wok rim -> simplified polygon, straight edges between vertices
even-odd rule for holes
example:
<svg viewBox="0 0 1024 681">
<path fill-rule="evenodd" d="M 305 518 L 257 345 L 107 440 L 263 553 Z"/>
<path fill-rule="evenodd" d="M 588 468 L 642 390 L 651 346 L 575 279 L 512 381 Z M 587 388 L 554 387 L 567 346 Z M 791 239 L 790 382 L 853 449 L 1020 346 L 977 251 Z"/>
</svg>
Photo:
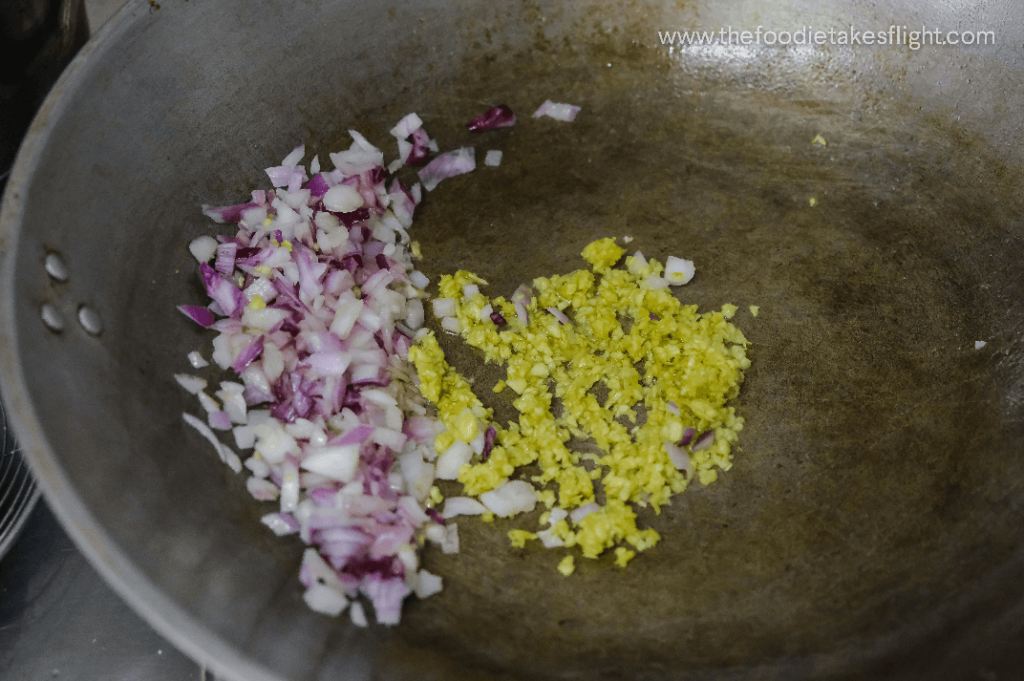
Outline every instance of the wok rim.
<svg viewBox="0 0 1024 681">
<path fill-rule="evenodd" d="M 192 616 L 159 589 L 114 542 L 80 498 L 45 435 L 37 410 L 28 395 L 27 383 L 22 365 L 15 310 L 15 272 L 28 192 L 57 123 L 68 111 L 68 101 L 83 85 L 93 63 L 115 47 L 119 38 L 144 10 L 127 2 L 107 21 L 70 62 L 43 101 L 21 143 L 0 206 L 0 396 L 6 408 L 7 420 L 37 484 L 31 506 L 42 496 L 74 543 L 113 591 L 164 638 L 191 659 L 220 677 L 242 681 L 285 681 L 222 640 L 216 632 Z"/>
</svg>

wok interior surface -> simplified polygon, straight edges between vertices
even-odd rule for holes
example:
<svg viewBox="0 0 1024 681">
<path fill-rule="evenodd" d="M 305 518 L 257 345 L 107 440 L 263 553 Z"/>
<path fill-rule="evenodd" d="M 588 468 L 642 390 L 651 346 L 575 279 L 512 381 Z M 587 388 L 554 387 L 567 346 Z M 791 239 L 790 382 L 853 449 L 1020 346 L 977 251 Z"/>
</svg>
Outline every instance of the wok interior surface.
<svg viewBox="0 0 1024 681">
<path fill-rule="evenodd" d="M 656 45 L 655 29 L 691 15 L 660 6 L 530 4 L 482 9 L 471 2 L 380 7 L 339 3 L 248 11 L 238 2 L 127 11 L 88 50 L 36 121 L 37 133 L 11 181 L 0 242 L 5 248 L 4 395 L 52 506 L 107 577 L 174 642 L 231 678 L 300 680 L 345 678 L 692 679 L 966 678 L 1015 668 L 1021 662 L 1024 580 L 1020 530 L 1024 385 L 1020 323 L 1024 287 L 1019 164 L 936 104 L 875 93 L 857 75 L 868 56 L 835 52 L 671 50 Z M 753 362 L 736 405 L 746 421 L 731 469 L 710 487 L 692 486 L 660 514 L 640 512 L 663 540 L 622 571 L 607 558 L 583 562 L 569 579 L 554 570 L 562 552 L 509 548 L 507 529 L 535 527 L 523 520 L 460 521 L 461 554 L 426 550 L 423 565 L 446 579 L 442 594 L 407 605 L 401 627 L 361 630 L 308 611 L 297 576 L 301 545 L 273 538 L 258 521 L 271 507 L 253 500 L 179 415 L 198 408 L 172 381 L 197 346 L 208 356 L 211 337 L 180 317 L 173 306 L 202 300 L 189 240 L 216 231 L 197 206 L 236 202 L 266 183 L 261 171 L 303 141 L 309 158 L 347 147 L 350 126 L 394 156 L 388 128 L 408 111 L 418 111 L 443 148 L 502 149 L 503 165 L 445 181 L 426 198 L 414 226 L 428 277 L 467 268 L 488 279 L 490 295 L 508 295 L 522 282 L 583 267 L 579 252 L 594 238 L 632 236 L 631 249 L 695 260 L 698 276 L 678 294 L 704 311 L 734 302 Z M 62 335 L 47 331 L 37 317 L 44 301 L 72 315 L 81 303 L 100 310 L 105 331 L 96 339 L 72 323 Z M 512 105 L 520 121 L 509 130 L 470 135 L 464 122 L 498 102 Z M 484 387 L 499 376 L 457 341 L 443 345 L 453 363 Z M 572 125 L 528 116 L 547 98 L 584 107 Z M 52 250 L 64 255 L 72 275 L 68 284 L 49 282 L 41 263 Z M 509 403 L 485 389 L 479 391 L 500 418 L 513 418 Z"/>
</svg>

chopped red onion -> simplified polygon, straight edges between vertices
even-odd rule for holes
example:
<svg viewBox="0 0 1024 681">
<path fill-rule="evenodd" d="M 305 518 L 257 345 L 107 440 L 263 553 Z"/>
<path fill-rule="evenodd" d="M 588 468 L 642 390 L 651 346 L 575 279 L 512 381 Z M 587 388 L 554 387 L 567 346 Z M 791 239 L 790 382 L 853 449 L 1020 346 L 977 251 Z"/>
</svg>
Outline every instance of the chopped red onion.
<svg viewBox="0 0 1024 681">
<path fill-rule="evenodd" d="M 682 447 L 689 445 L 693 439 L 697 431 L 692 427 L 685 427 L 679 445 Z"/>
<path fill-rule="evenodd" d="M 215 323 L 216 318 L 212 311 L 204 307 L 189 305 L 181 305 L 177 308 L 195 322 L 206 329 Z"/>
<path fill-rule="evenodd" d="M 693 261 L 681 259 L 673 256 L 668 256 L 665 266 L 664 277 L 670 285 L 682 285 L 691 281 L 695 273 L 695 269 Z"/>
<path fill-rule="evenodd" d="M 567 325 L 571 323 L 568 317 L 561 311 L 554 307 L 549 307 L 545 309 L 558 320 L 561 325 Z"/>
<path fill-rule="evenodd" d="M 415 130 L 422 127 L 422 121 L 416 113 L 411 113 L 403 117 L 395 127 L 391 129 L 390 134 L 400 139 L 406 139 Z"/>
<path fill-rule="evenodd" d="M 689 478 L 691 472 L 691 464 L 689 456 L 683 448 L 667 440 L 664 445 L 670 460 L 677 470 L 684 471 Z"/>
<path fill-rule="evenodd" d="M 471 147 L 464 147 L 438 156 L 419 172 L 420 179 L 425 189 L 432 191 L 438 184 L 442 180 L 473 171 L 476 167 L 475 160 L 475 150 Z"/>
<path fill-rule="evenodd" d="M 484 445 L 481 454 L 481 461 L 486 462 L 494 445 L 497 434 L 497 430 L 495 426 L 491 425 L 486 429 L 484 436 Z"/>
<path fill-rule="evenodd" d="M 711 430 L 704 433 L 699 437 L 696 440 L 691 448 L 692 453 L 707 449 L 712 446 L 715 440 L 715 430 Z"/>
<path fill-rule="evenodd" d="M 508 517 L 519 513 L 532 511 L 537 501 L 537 492 L 529 482 L 519 480 L 505 482 L 497 488 L 481 495 L 480 500 L 491 512 L 500 517 Z"/>
<path fill-rule="evenodd" d="M 601 508 L 593 501 L 574 510 L 570 513 L 570 517 L 573 523 L 579 523 L 584 518 Z"/>
<path fill-rule="evenodd" d="M 483 114 L 475 118 L 467 124 L 467 128 L 471 131 L 484 131 L 502 127 L 508 127 L 514 125 L 516 121 L 516 117 L 511 108 L 506 105 L 499 105 L 490 109 Z"/>
<path fill-rule="evenodd" d="M 507 324 L 507 320 L 505 318 L 501 313 L 497 311 L 490 312 L 490 317 L 491 321 L 497 325 L 502 325 Z"/>
<path fill-rule="evenodd" d="M 573 121 L 581 109 L 581 107 L 562 103 L 555 103 L 545 99 L 545 102 L 534 112 L 533 117 L 538 117 L 547 116 L 559 120 L 569 122 Z"/>
<path fill-rule="evenodd" d="M 444 519 L 449 519 L 461 515 L 479 515 L 487 512 L 487 507 L 483 504 L 475 499 L 468 497 L 450 497 L 445 500 L 445 506 L 442 515 Z"/>
</svg>

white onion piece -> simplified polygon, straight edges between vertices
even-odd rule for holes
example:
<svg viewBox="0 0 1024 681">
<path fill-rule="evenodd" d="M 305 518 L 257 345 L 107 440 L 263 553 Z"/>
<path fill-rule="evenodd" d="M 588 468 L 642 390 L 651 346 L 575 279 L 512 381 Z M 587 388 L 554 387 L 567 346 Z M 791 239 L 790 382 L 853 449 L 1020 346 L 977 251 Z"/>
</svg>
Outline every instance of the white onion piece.
<svg viewBox="0 0 1024 681">
<path fill-rule="evenodd" d="M 458 527 L 453 523 L 443 528 L 445 532 L 443 541 L 441 543 L 442 552 L 445 554 L 453 554 L 458 553 L 460 549 L 458 531 Z"/>
<path fill-rule="evenodd" d="M 591 502 L 574 510 L 570 513 L 570 517 L 573 523 L 579 523 L 583 518 L 596 511 L 600 508 L 595 502 Z"/>
<path fill-rule="evenodd" d="M 457 439 L 445 452 L 438 457 L 436 468 L 436 474 L 437 478 L 445 480 L 456 480 L 458 476 L 459 468 L 471 460 L 473 452 L 469 444 Z"/>
<path fill-rule="evenodd" d="M 201 355 L 198 351 L 193 351 L 188 353 L 188 357 L 189 361 L 193 368 L 198 369 L 203 368 L 209 366 L 209 364 Z"/>
<path fill-rule="evenodd" d="M 292 460 L 286 459 L 282 464 L 282 478 L 280 499 L 281 511 L 283 513 L 293 512 L 298 505 L 300 488 L 300 478 L 298 469 Z"/>
<path fill-rule="evenodd" d="M 254 431 L 257 439 L 256 448 L 267 461 L 272 464 L 282 462 L 286 454 L 290 453 L 295 454 L 299 453 L 298 445 L 294 439 L 286 433 L 280 423 L 273 419 L 268 419 L 267 421 L 255 426 Z"/>
<path fill-rule="evenodd" d="M 415 286 L 420 289 L 425 289 L 429 284 L 431 280 L 418 270 L 414 270 L 409 275 L 410 280 L 413 284 Z"/>
<path fill-rule="evenodd" d="M 359 443 L 354 444 L 330 446 L 319 448 L 311 447 L 306 449 L 306 456 L 300 464 L 303 469 L 320 474 L 332 479 L 344 482 L 350 482 L 354 477 L 359 463 Z"/>
<path fill-rule="evenodd" d="M 486 166 L 493 167 L 499 166 L 502 160 L 503 152 L 499 150 L 490 150 L 486 153 L 484 162 Z"/>
<path fill-rule="evenodd" d="M 331 616 L 338 616 L 348 605 L 348 601 L 344 595 L 333 589 L 324 585 L 315 584 L 305 591 L 303 598 L 307 605 L 316 612 Z"/>
<path fill-rule="evenodd" d="M 272 513 L 266 515 L 261 518 L 261 522 L 269 528 L 278 536 L 284 536 L 296 533 L 295 528 L 284 519 L 280 513 Z"/>
<path fill-rule="evenodd" d="M 198 395 L 207 385 L 207 381 L 199 377 L 183 374 L 175 374 L 174 377 L 181 387 L 191 394 Z"/>
<path fill-rule="evenodd" d="M 452 333 L 458 334 L 461 331 L 459 319 L 452 317 L 443 317 L 441 325 L 443 329 Z"/>
<path fill-rule="evenodd" d="M 643 288 L 650 290 L 658 290 L 667 288 L 669 286 L 669 282 L 665 279 L 656 275 L 652 275 L 643 281 Z"/>
<path fill-rule="evenodd" d="M 664 276 L 670 285 L 683 285 L 691 281 L 695 273 L 695 269 L 693 261 L 681 259 L 673 256 L 668 256 L 665 267 Z"/>
<path fill-rule="evenodd" d="M 278 499 L 280 488 L 272 482 L 268 480 L 255 477 L 250 477 L 246 482 L 247 489 L 256 500 L 271 501 Z"/>
<path fill-rule="evenodd" d="M 630 262 L 627 266 L 629 272 L 634 275 L 639 275 L 642 269 L 646 268 L 648 265 L 648 261 L 639 249 L 633 256 L 634 260 Z"/>
<path fill-rule="evenodd" d="M 207 413 L 213 413 L 221 410 L 219 404 L 212 398 L 201 391 L 196 394 L 199 399 L 201 405 Z"/>
<path fill-rule="evenodd" d="M 564 546 L 564 540 L 554 535 L 553 530 L 556 524 L 568 517 L 568 513 L 564 509 L 554 508 L 549 512 L 549 528 L 537 533 L 545 548 L 551 548 Z"/>
<path fill-rule="evenodd" d="M 323 197 L 323 204 L 326 209 L 332 212 L 343 213 L 347 213 L 352 212 L 362 207 L 365 203 L 363 198 L 355 187 L 344 185 L 336 185 L 328 190 Z"/>
<path fill-rule="evenodd" d="M 677 470 L 684 471 L 689 478 L 691 472 L 691 464 L 690 457 L 684 449 L 669 441 L 665 441 L 664 444 L 666 451 L 670 460 Z"/>
<path fill-rule="evenodd" d="M 404 117 L 391 129 L 390 134 L 400 139 L 406 139 L 415 130 L 422 127 L 422 121 L 416 113 L 409 113 Z"/>
<path fill-rule="evenodd" d="M 353 601 L 350 608 L 349 607 L 351 621 L 354 625 L 365 629 L 368 625 L 368 621 L 362 604 L 358 601 Z"/>
<path fill-rule="evenodd" d="M 433 574 L 424 570 L 420 570 L 417 574 L 416 586 L 414 592 L 418 598 L 423 599 L 440 592 L 443 587 L 443 582 L 441 577 Z"/>
<path fill-rule="evenodd" d="M 424 188 L 428 191 L 434 190 L 440 181 L 475 170 L 475 149 L 471 147 L 465 147 L 440 155 L 433 160 L 418 173 Z"/>
<path fill-rule="evenodd" d="M 215 238 L 203 235 L 193 240 L 189 245 L 189 250 L 199 263 L 203 263 L 208 262 L 215 257 L 219 243 Z"/>
<path fill-rule="evenodd" d="M 508 517 L 519 513 L 532 511 L 537 502 L 537 493 L 533 486 L 527 482 L 519 480 L 506 482 L 494 490 L 485 493 L 480 496 L 481 502 L 498 517 Z"/>
<path fill-rule="evenodd" d="M 255 431 L 253 427 L 248 425 L 234 427 L 233 431 L 236 447 L 243 450 L 253 448 L 255 444 Z"/>
<path fill-rule="evenodd" d="M 413 299 L 408 302 L 406 310 L 406 315 L 405 319 L 408 326 L 411 330 L 416 330 L 422 327 L 425 321 L 425 314 L 424 307 L 421 300 L 417 299 Z"/>
<path fill-rule="evenodd" d="M 488 508 L 478 501 L 468 497 L 450 497 L 445 500 L 445 505 L 442 514 L 442 518 L 449 519 L 461 515 L 479 515 L 487 512 Z"/>
<path fill-rule="evenodd" d="M 470 284 L 463 287 L 463 294 L 466 299 L 471 299 L 473 295 L 479 294 L 479 287 L 474 284 Z"/>
<path fill-rule="evenodd" d="M 440 318 L 454 316 L 456 309 L 456 301 L 451 298 L 437 298 L 432 301 L 433 311 L 436 317 Z"/>
<path fill-rule="evenodd" d="M 581 107 L 568 104 L 551 102 L 551 100 L 547 100 L 534 112 L 533 117 L 547 116 L 559 120 L 567 122 L 573 121 L 576 116 L 580 111 Z"/>
</svg>

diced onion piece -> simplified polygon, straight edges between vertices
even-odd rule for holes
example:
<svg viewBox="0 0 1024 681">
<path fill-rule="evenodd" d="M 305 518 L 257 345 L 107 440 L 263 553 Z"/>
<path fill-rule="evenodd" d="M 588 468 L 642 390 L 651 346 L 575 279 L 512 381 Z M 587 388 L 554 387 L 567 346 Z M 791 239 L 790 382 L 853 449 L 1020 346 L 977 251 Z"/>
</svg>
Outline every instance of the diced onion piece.
<svg viewBox="0 0 1024 681">
<path fill-rule="evenodd" d="M 583 518 L 596 511 L 600 508 L 595 502 L 591 502 L 572 511 L 569 515 L 573 523 L 579 523 Z"/>
<path fill-rule="evenodd" d="M 459 320 L 454 317 L 444 317 L 442 320 L 442 328 L 447 331 L 454 333 L 459 333 L 461 329 Z"/>
<path fill-rule="evenodd" d="M 547 100 L 534 112 L 533 117 L 538 117 L 547 116 L 559 120 L 569 122 L 573 121 L 578 113 L 581 111 L 581 107 L 568 104 L 551 102 L 551 100 Z"/>
<path fill-rule="evenodd" d="M 481 495 L 480 500 L 488 509 L 500 517 L 508 517 L 519 513 L 532 511 L 537 502 L 537 492 L 529 483 L 519 480 L 505 482 L 497 488 Z"/>
<path fill-rule="evenodd" d="M 473 453 L 470 445 L 460 440 L 456 440 L 445 452 L 438 457 L 436 468 L 436 477 L 445 480 L 456 480 L 458 476 L 459 468 L 471 460 Z"/>
<path fill-rule="evenodd" d="M 664 277 L 670 285 L 683 285 L 691 281 L 695 273 L 695 269 L 693 261 L 681 259 L 673 256 L 668 256 L 665 266 Z"/>
<path fill-rule="evenodd" d="M 418 598 L 423 599 L 440 592 L 443 587 L 443 582 L 441 577 L 433 574 L 425 570 L 421 570 L 417 573 L 418 577 L 414 592 Z"/>
<path fill-rule="evenodd" d="M 198 351 L 193 351 L 188 353 L 188 357 L 189 361 L 193 368 L 197 369 L 202 368 L 209 366 L 209 364 L 201 355 Z"/>
<path fill-rule="evenodd" d="M 215 238 L 204 235 L 193 240 L 189 245 L 189 250 L 199 263 L 206 263 L 213 259 L 217 253 L 219 243 Z"/>
<path fill-rule="evenodd" d="M 410 113 L 401 119 L 389 133 L 400 139 L 407 139 L 415 129 L 422 127 L 422 121 L 416 113 Z"/>
<path fill-rule="evenodd" d="M 707 449 L 712 446 L 715 440 L 715 430 L 711 430 L 704 433 L 696 439 L 691 448 L 691 452 L 698 452 Z"/>
<path fill-rule="evenodd" d="M 351 621 L 354 625 L 365 629 L 368 625 L 368 621 L 362 604 L 358 601 L 353 601 L 350 608 L 349 607 Z"/>
<path fill-rule="evenodd" d="M 330 188 L 323 197 L 323 204 L 326 209 L 332 212 L 339 213 L 350 213 L 364 206 L 364 199 L 357 189 L 351 186 L 345 185 L 337 185 Z"/>
<path fill-rule="evenodd" d="M 306 456 L 300 464 L 303 469 L 323 475 L 329 478 L 343 482 L 349 482 L 354 478 L 359 462 L 359 450 L 360 444 L 355 444 L 321 447 L 309 447 L 306 451 Z"/>
<path fill-rule="evenodd" d="M 500 165 L 503 156 L 503 152 L 499 150 L 488 150 L 485 156 L 484 162 L 485 166 L 492 167 L 496 167 Z"/>
<path fill-rule="evenodd" d="M 315 584 L 305 592 L 303 597 L 307 605 L 316 612 L 331 616 L 338 616 L 348 605 L 348 601 L 345 596 L 334 589 L 324 585 L 319 584 Z"/>
<path fill-rule="evenodd" d="M 450 497 L 445 500 L 445 505 L 441 516 L 445 519 L 449 519 L 461 515 L 479 515 L 484 513 L 488 510 L 486 506 L 478 501 L 468 497 Z"/>
<path fill-rule="evenodd" d="M 201 378 L 185 374 L 175 374 L 174 377 L 181 387 L 191 394 L 197 395 L 207 387 L 207 380 Z"/>
<path fill-rule="evenodd" d="M 454 315 L 456 310 L 456 303 L 454 299 L 450 298 L 437 298 L 432 301 L 433 311 L 436 317 L 450 317 Z"/>
<path fill-rule="evenodd" d="M 475 150 L 471 147 L 465 147 L 440 155 L 419 171 L 419 176 L 424 188 L 428 191 L 432 191 L 441 180 L 449 178 L 475 170 Z"/>
<path fill-rule="evenodd" d="M 691 471 L 691 464 L 689 456 L 683 448 L 667 440 L 664 445 L 670 460 L 677 470 L 684 471 L 689 478 Z"/>
</svg>

